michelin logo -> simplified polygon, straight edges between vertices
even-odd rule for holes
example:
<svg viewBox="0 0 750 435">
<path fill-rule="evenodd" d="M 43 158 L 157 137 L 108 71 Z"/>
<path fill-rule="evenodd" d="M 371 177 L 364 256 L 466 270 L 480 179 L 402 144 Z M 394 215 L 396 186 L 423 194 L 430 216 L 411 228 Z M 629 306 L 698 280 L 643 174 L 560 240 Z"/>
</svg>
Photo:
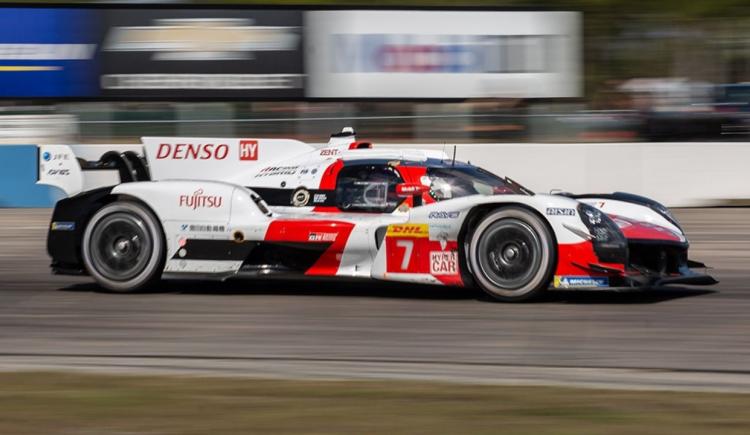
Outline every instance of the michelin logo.
<svg viewBox="0 0 750 435">
<path fill-rule="evenodd" d="M 554 276 L 554 288 L 598 288 L 609 287 L 609 281 L 608 277 L 593 277 L 561 276 Z"/>
<path fill-rule="evenodd" d="M 51 223 L 51 230 L 54 231 L 74 231 L 75 229 L 75 222 L 61 221 L 55 221 Z"/>
</svg>

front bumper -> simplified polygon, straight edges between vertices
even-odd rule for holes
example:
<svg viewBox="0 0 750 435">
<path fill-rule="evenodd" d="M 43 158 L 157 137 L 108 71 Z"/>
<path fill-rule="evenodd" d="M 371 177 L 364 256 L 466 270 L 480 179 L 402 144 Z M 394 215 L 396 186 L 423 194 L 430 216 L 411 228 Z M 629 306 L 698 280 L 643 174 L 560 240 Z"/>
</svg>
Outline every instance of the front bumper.
<svg viewBox="0 0 750 435">
<path fill-rule="evenodd" d="M 693 268 L 708 269 L 706 265 L 702 263 L 687 260 L 684 264 L 680 264 L 676 272 L 670 273 L 663 271 L 659 272 L 641 267 L 635 266 L 635 272 L 627 273 L 622 275 L 623 282 L 630 287 L 659 287 L 667 285 L 713 285 L 719 283 L 716 279 L 706 273 L 699 273 L 693 270 Z"/>
<path fill-rule="evenodd" d="M 620 289 L 651 288 L 669 285 L 694 285 L 699 286 L 716 284 L 719 282 L 707 273 L 708 268 L 705 264 L 693 261 L 687 259 L 688 243 L 679 243 L 660 241 L 653 241 L 629 240 L 625 263 L 618 264 L 608 263 L 600 263 L 576 264 L 584 273 L 580 276 L 556 276 L 553 287 L 558 288 L 583 289 Z"/>
</svg>

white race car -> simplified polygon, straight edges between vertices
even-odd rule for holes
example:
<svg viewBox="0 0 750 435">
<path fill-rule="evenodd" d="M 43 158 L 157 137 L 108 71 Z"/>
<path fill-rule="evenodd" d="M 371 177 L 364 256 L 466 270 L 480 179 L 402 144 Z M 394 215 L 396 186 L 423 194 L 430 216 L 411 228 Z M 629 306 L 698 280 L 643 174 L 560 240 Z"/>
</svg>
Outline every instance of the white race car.
<svg viewBox="0 0 750 435">
<path fill-rule="evenodd" d="M 349 128 L 319 148 L 295 140 L 155 137 L 143 138 L 142 145 L 125 151 L 115 146 L 103 155 L 94 147 L 99 158 L 88 158 L 74 146 L 44 145 L 39 149 L 40 183 L 61 187 L 69 196 L 56 204 L 48 236 L 48 249 L 55 274 L 88 274 L 109 291 L 128 292 L 151 288 L 161 279 L 223 279 L 270 276 L 359 278 L 454 286 L 477 286 L 497 300 L 522 302 L 550 288 L 589 289 L 648 287 L 674 283 L 704 285 L 717 283 L 712 277 L 690 270 L 704 265 L 687 259 L 688 242 L 679 224 L 665 207 L 647 198 L 621 193 L 596 195 L 536 194 L 517 183 L 438 152 L 400 149 L 374 149 L 370 143 L 357 141 Z"/>
</svg>

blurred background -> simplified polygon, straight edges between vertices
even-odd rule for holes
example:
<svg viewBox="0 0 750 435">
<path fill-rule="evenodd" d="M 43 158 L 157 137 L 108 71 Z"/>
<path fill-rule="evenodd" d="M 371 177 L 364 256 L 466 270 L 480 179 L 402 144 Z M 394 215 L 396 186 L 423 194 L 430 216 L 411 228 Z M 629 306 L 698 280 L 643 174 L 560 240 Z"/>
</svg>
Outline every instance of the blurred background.
<svg viewBox="0 0 750 435">
<path fill-rule="evenodd" d="M 750 154 L 750 60 L 750 6 L 741 1 L 658 2 L 613 0 L 434 2 L 357 2 L 313 1 L 302 4 L 218 0 L 198 3 L 183 1 L 160 3 L 143 2 L 15 3 L 0 10 L 0 144 L 139 144 L 141 136 L 236 137 L 285 137 L 319 144 L 346 125 L 354 127 L 361 137 L 382 144 L 442 148 L 457 144 L 459 160 L 471 160 L 494 172 L 519 179 L 535 191 L 627 191 L 649 196 L 672 207 L 750 204 L 750 175 L 744 164 Z M 0 175 L 0 206 L 51 206 L 60 193 L 35 184 L 35 151 L 1 148 L 4 170 Z M 28 190 L 10 189 L 24 175 Z M 41 200 L 26 200 L 32 190 Z"/>
<path fill-rule="evenodd" d="M 519 142 L 745 141 L 750 133 L 750 9 L 746 2 L 726 0 L 666 1 L 580 0 L 576 1 L 384 2 L 377 6 L 413 9 L 367 10 L 362 2 L 313 2 L 301 8 L 274 1 L 261 7 L 248 2 L 172 2 L 163 4 L 82 2 L 65 8 L 37 3 L 3 8 L 0 21 L 0 141 L 79 143 L 136 142 L 142 135 L 172 135 L 293 137 L 320 142 L 347 122 L 369 138 L 382 141 Z"/>
<path fill-rule="evenodd" d="M 0 384 L 0 433 L 93 433 L 316 433 L 749 434 L 750 299 L 747 288 L 750 253 L 750 207 L 702 207 L 750 205 L 750 3 L 746 0 L 649 0 L 361 1 L 276 0 L 131 1 L 17 2 L 0 6 Z M 39 184 L 39 144 L 75 144 L 94 160 L 117 144 L 139 144 L 141 136 L 280 137 L 320 143 L 346 126 L 353 126 L 361 138 L 386 147 L 457 148 L 457 156 L 544 193 L 554 188 L 575 193 L 624 191 L 648 196 L 674 209 L 691 242 L 691 258 L 709 264 L 722 284 L 707 291 L 678 287 L 642 293 L 557 292 L 539 304 L 486 304 L 465 290 L 341 283 L 182 283 L 169 285 L 163 293 L 127 296 L 107 294 L 80 278 L 50 275 L 45 245 L 52 207 L 63 195 L 62 190 Z M 223 379 L 132 375 L 145 373 L 217 375 Z M 322 381 L 352 378 L 377 380 L 369 383 Z M 273 378 L 266 380 L 238 380 L 237 375 Z M 406 379 L 441 383 L 406 383 Z"/>
</svg>

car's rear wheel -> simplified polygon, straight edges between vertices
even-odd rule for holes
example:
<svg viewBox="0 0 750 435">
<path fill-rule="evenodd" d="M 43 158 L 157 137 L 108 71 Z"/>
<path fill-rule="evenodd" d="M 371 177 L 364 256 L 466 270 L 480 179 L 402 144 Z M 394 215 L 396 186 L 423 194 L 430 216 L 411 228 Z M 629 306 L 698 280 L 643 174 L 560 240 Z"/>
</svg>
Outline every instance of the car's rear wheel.
<svg viewBox="0 0 750 435">
<path fill-rule="evenodd" d="M 164 262 L 165 253 L 163 232 L 157 219 L 146 207 L 134 202 L 115 202 L 107 205 L 94 214 L 86 227 L 82 241 L 82 253 L 84 264 L 88 272 L 101 286 L 110 291 L 121 292 L 132 292 L 147 289 L 159 280 Z"/>
<path fill-rule="evenodd" d="M 495 299 L 502 301 L 524 301 L 535 297 L 548 288 L 556 263 L 556 251 L 553 237 L 546 223 L 532 211 L 519 207 L 506 207 L 494 211 L 481 220 L 470 237 L 469 246 L 469 261 L 475 280 L 481 289 Z"/>
</svg>

